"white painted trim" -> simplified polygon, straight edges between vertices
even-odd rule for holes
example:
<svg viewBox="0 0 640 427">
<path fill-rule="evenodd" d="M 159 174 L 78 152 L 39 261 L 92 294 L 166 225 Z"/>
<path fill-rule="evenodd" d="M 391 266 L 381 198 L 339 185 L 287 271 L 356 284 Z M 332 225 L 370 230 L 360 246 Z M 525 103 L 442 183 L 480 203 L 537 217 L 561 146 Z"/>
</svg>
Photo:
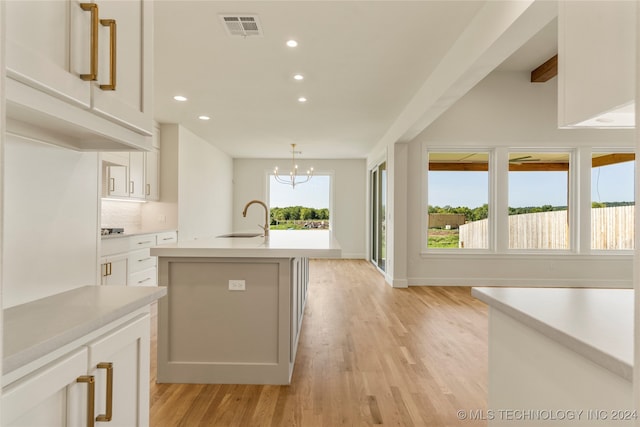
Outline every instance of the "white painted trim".
<svg viewBox="0 0 640 427">
<path fill-rule="evenodd" d="M 530 261 L 587 261 L 600 261 L 607 258 L 611 261 L 631 262 L 633 259 L 633 251 L 627 251 L 622 254 L 620 250 L 613 253 L 602 251 L 592 254 L 577 254 L 566 251 L 550 251 L 546 253 L 538 252 L 516 252 L 508 254 L 496 253 L 466 252 L 466 249 L 463 253 L 452 250 L 445 253 L 437 253 L 431 252 L 425 253 L 421 253 L 421 258 L 426 259 L 440 260 L 467 261 L 477 260 L 482 261 L 503 261 L 505 262 L 523 260 Z"/>
<path fill-rule="evenodd" d="M 407 279 L 393 279 L 391 280 L 392 284 L 392 287 L 395 288 L 408 288 L 409 286 L 409 280 Z"/>
<path fill-rule="evenodd" d="M 442 278 L 432 277 L 424 278 L 414 277 L 408 279 L 409 286 L 484 286 L 507 287 L 570 287 L 581 288 L 585 287 L 604 288 L 632 288 L 633 284 L 631 279 L 627 280 L 596 280 L 574 279 L 544 279 L 522 278 L 515 279 L 511 278 L 475 278 L 471 279 L 467 277 L 454 278 L 450 277 Z"/>
<path fill-rule="evenodd" d="M 344 259 L 358 259 L 367 260 L 366 255 L 363 253 L 344 253 L 343 251 L 341 258 Z"/>
</svg>

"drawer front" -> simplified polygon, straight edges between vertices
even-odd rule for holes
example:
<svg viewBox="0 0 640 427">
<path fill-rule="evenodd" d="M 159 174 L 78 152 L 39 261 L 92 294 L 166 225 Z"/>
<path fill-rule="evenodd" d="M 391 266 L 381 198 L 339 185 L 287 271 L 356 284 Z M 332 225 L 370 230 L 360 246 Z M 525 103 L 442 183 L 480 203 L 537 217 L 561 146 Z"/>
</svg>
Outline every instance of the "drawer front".
<svg viewBox="0 0 640 427">
<path fill-rule="evenodd" d="M 150 256 L 150 250 L 147 248 L 139 250 L 133 251 L 129 253 L 128 260 L 129 272 L 134 273 L 145 270 L 151 268 L 156 268 L 157 258 Z"/>
<path fill-rule="evenodd" d="M 173 231 L 172 232 L 168 232 L 158 233 L 157 236 L 157 245 L 169 244 L 170 243 L 176 243 L 177 241 L 177 232 Z"/>
<path fill-rule="evenodd" d="M 150 269 L 130 274 L 128 280 L 128 286 L 157 286 L 157 270 L 155 267 Z"/>
<path fill-rule="evenodd" d="M 156 234 L 143 234 L 145 235 L 131 236 L 130 239 L 130 249 L 133 250 L 147 248 L 149 248 L 156 245 Z"/>
<path fill-rule="evenodd" d="M 128 252 L 130 245 L 130 237 L 111 237 L 107 238 L 101 238 L 101 256 L 107 256 L 122 253 Z"/>
</svg>

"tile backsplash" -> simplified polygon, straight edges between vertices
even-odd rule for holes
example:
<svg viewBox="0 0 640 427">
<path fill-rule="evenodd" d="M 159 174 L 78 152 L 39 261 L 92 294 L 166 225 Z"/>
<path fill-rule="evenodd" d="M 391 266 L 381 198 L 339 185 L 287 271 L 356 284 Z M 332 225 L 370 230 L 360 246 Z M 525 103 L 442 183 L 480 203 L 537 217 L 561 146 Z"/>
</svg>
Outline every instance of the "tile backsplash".
<svg viewBox="0 0 640 427">
<path fill-rule="evenodd" d="M 142 228 L 142 217 L 141 213 L 142 207 L 142 203 L 137 203 L 122 201 L 102 200 L 101 221 L 101 227 L 104 228 L 120 227 L 125 229 L 125 232 L 129 232 L 133 230 L 138 230 Z"/>
</svg>

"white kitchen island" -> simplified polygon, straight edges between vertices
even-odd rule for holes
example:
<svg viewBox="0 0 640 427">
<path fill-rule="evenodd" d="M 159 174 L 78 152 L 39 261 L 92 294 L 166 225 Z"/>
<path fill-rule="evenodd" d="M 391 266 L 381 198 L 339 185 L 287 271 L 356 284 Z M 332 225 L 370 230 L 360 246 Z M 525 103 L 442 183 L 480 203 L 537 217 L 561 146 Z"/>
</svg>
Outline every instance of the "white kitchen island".
<svg viewBox="0 0 640 427">
<path fill-rule="evenodd" d="M 633 425 L 638 415 L 634 410 L 632 396 L 634 302 L 633 289 L 507 288 L 474 288 L 472 294 L 489 305 L 489 345 L 488 412 L 484 415 L 491 427 L 504 425 L 541 426 L 592 426 Z"/>
<path fill-rule="evenodd" d="M 159 302 L 158 319 L 158 383 L 288 384 L 291 378 L 307 292 L 309 257 L 339 258 L 341 254 L 340 246 L 329 231 L 310 230 L 306 231 L 272 231 L 268 240 L 261 236 L 225 238 L 180 242 L 150 249 L 151 255 L 159 257 L 158 285 L 167 288 L 167 297 Z"/>
</svg>

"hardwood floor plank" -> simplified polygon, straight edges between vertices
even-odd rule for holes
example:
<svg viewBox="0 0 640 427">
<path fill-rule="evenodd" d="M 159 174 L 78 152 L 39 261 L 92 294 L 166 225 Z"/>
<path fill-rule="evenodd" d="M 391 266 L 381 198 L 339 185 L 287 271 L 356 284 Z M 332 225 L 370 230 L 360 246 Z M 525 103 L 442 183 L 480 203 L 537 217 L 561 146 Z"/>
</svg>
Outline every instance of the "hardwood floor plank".
<svg viewBox="0 0 640 427">
<path fill-rule="evenodd" d="M 406 289 L 394 289 L 385 284 L 381 275 L 369 262 L 357 260 L 311 260 L 309 294 L 291 386 L 167 384 L 155 384 L 155 331 L 152 331 L 152 377 L 150 406 L 152 427 L 200 426 L 221 427 L 319 427 L 364 426 L 467 427 L 486 426 L 486 421 L 458 420 L 456 410 L 485 410 L 487 391 L 487 310 L 485 305 L 471 297 L 469 287 L 413 287 Z"/>
</svg>

